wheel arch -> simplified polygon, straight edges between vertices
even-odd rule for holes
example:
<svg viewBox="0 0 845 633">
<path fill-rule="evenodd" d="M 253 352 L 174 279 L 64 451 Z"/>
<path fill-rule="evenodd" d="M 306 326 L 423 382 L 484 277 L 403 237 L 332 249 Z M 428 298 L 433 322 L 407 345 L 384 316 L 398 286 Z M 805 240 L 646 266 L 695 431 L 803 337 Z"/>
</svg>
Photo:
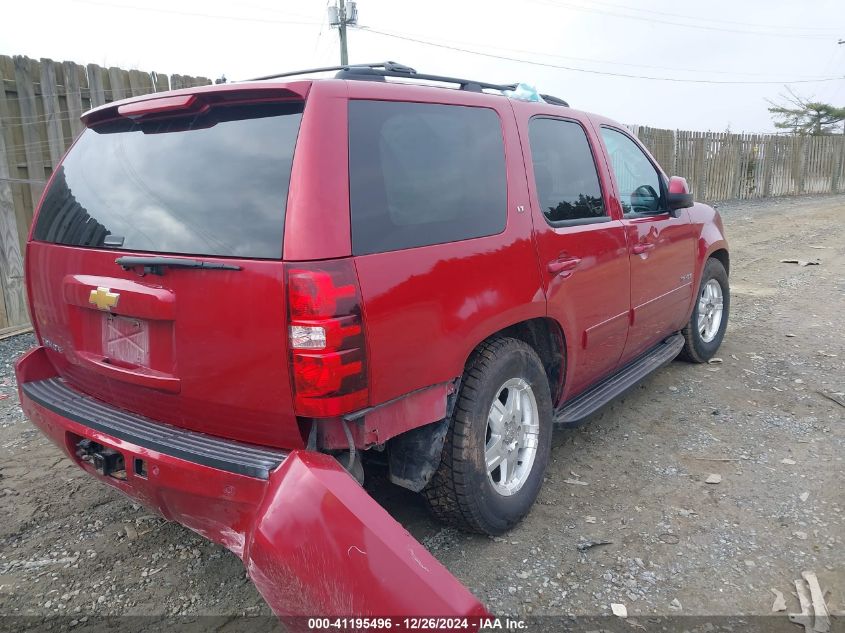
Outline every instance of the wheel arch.
<svg viewBox="0 0 845 633">
<path fill-rule="evenodd" d="M 487 340 L 497 337 L 510 337 L 523 341 L 532 347 L 537 353 L 546 372 L 551 392 L 552 403 L 556 406 L 563 391 L 564 378 L 566 367 L 566 337 L 561 325 L 554 319 L 547 317 L 537 317 L 512 324 L 490 335 L 476 347 L 473 351 Z"/>
<path fill-rule="evenodd" d="M 706 260 L 710 258 L 716 258 L 724 267 L 726 272 L 730 275 L 730 257 L 727 248 L 723 245 L 715 248 L 708 253 L 704 261 L 706 264 Z"/>
<path fill-rule="evenodd" d="M 460 377 L 456 377 L 453 388 L 447 398 L 447 415 L 445 419 L 417 427 L 391 438 L 387 443 L 389 451 L 388 460 L 390 479 L 394 484 L 418 492 L 427 485 L 440 464 L 441 451 L 448 427 L 451 414 L 460 386 Z M 557 405 L 562 394 L 566 367 L 566 339 L 561 325 L 553 319 L 546 317 L 536 317 L 514 323 L 490 334 L 470 350 L 464 362 L 464 368 L 476 350 L 493 338 L 508 337 L 525 342 L 538 354 L 549 382 L 551 399 L 553 407 Z"/>
</svg>

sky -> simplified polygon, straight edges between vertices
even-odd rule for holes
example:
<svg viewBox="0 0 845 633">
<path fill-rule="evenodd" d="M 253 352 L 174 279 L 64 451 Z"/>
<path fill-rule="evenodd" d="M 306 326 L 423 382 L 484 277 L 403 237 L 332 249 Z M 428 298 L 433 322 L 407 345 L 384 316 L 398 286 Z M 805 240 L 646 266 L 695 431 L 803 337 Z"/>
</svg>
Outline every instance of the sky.
<svg viewBox="0 0 845 633">
<path fill-rule="evenodd" d="M 774 130 L 767 108 L 789 86 L 801 95 L 845 107 L 845 43 L 845 0 L 513 0 L 415 0 L 359 0 L 359 26 L 349 31 L 350 63 L 393 60 L 425 72 L 501 83 L 524 82 L 568 101 L 575 108 L 603 114 L 624 123 L 693 130 L 765 132 Z M 160 72 L 243 79 L 273 72 L 339 64 L 338 32 L 327 25 L 327 0 L 252 0 L 245 2 L 214 0 L 32 0 L 5 3 L 1 10 L 0 53 Z"/>
</svg>

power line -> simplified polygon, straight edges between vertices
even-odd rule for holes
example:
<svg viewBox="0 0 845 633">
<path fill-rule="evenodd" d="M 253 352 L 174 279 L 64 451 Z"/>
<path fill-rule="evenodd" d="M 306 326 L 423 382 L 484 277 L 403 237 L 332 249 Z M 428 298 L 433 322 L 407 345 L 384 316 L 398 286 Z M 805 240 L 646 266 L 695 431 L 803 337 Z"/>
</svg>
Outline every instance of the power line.
<svg viewBox="0 0 845 633">
<path fill-rule="evenodd" d="M 649 76 L 588 69 L 523 59 L 514 57 L 468 49 L 456 46 L 441 44 L 422 39 L 379 30 L 367 27 L 360 27 L 363 31 L 373 33 L 392 38 L 416 43 L 480 56 L 550 68 L 592 74 L 616 77 L 681 83 L 746 85 L 751 84 L 779 84 L 814 83 L 844 80 L 845 77 L 830 77 L 814 79 L 799 79 L 787 81 L 737 80 L 713 80 Z"/>
<path fill-rule="evenodd" d="M 320 24 L 320 29 L 317 36 L 315 43 L 314 49 L 312 55 L 316 56 L 318 48 L 319 47 L 325 23 L 323 20 Z M 326 11 L 328 11 L 329 3 L 330 5 L 331 0 L 326 0 Z"/>
<path fill-rule="evenodd" d="M 753 73 L 738 71 L 715 70 L 696 68 L 686 68 L 633 63 L 611 60 L 579 57 L 556 54 L 539 51 L 505 47 L 487 44 L 485 48 L 512 53 L 521 53 L 559 59 L 564 59 L 609 65 L 696 73 L 759 77 L 772 77 L 773 73 Z M 435 40 L 425 40 L 432 44 L 440 44 L 445 43 L 457 46 L 464 45 L 476 46 L 475 44 L 462 41 L 450 40 L 440 37 Z M 392 35 L 410 38 L 423 38 L 419 35 L 390 31 Z M 805 80 L 825 78 L 826 72 L 816 76 L 802 76 L 795 79 Z M 360 27 L 369 31 L 385 33 L 370 27 Z"/>
<path fill-rule="evenodd" d="M 216 19 L 240 21 L 258 23 L 266 23 L 292 25 L 316 25 L 321 23 L 317 21 L 300 21 L 282 20 L 266 18 L 255 18 L 233 15 L 226 15 L 168 9 L 163 9 L 133 5 L 119 4 L 94 0 L 71 0 L 75 2 L 119 9 L 125 9 L 146 12 Z"/>
<path fill-rule="evenodd" d="M 237 7 L 245 7 L 252 8 L 277 15 L 281 15 L 302 18 L 309 20 L 316 20 L 316 16 L 293 12 L 283 9 L 281 10 L 277 7 L 267 7 L 269 6 L 244 2 L 238 0 Z M 225 2 L 227 6 L 232 4 L 229 2 Z"/>
<path fill-rule="evenodd" d="M 36 141 L 31 143 L 26 143 L 15 145 L 7 145 L 6 147 L 7 153 L 23 152 L 29 150 L 46 153 L 50 145 L 49 141 Z M 61 138 L 63 147 L 68 145 L 71 143 L 64 143 L 64 136 Z"/>
<path fill-rule="evenodd" d="M 808 27 L 789 25 L 779 25 L 752 23 L 696 16 L 659 11 L 626 5 L 617 4 L 596 0 L 592 0 L 591 4 L 595 4 L 638 13 L 645 13 L 657 15 L 661 15 L 689 20 L 710 22 L 766 29 L 776 29 L 822 31 L 828 32 L 842 30 L 837 27 Z"/>
<path fill-rule="evenodd" d="M 656 23 L 682 27 L 702 30 L 763 36 L 786 37 L 804 39 L 830 39 L 833 35 L 824 35 L 802 34 L 786 32 L 771 32 L 717 27 L 699 24 L 692 24 L 654 18 L 624 14 L 592 7 L 588 7 L 561 2 L 554 2 L 550 0 L 529 0 L 529 1 L 546 6 L 570 9 L 583 12 L 594 13 L 625 19 L 641 21 L 652 24 Z"/>
</svg>

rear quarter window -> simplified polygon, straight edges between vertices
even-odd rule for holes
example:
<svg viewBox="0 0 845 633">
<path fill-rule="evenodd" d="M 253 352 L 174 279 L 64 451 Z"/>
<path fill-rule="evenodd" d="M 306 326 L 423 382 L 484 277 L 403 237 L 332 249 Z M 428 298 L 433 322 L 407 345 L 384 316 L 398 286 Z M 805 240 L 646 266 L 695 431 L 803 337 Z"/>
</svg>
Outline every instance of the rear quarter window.
<svg viewBox="0 0 845 633">
<path fill-rule="evenodd" d="M 350 199 L 353 253 L 357 255 L 396 250 L 494 235 L 503 231 L 506 223 L 507 199 L 505 157 L 501 124 L 496 111 L 486 108 L 417 103 L 355 100 L 349 103 L 349 155 Z"/>
</svg>

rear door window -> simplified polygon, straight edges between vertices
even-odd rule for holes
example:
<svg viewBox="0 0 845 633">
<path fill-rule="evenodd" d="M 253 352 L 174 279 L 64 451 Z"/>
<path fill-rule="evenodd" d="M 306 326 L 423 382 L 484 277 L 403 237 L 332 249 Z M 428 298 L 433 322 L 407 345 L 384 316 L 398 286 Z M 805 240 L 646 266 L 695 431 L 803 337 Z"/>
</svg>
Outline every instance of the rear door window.
<svg viewBox="0 0 845 633">
<path fill-rule="evenodd" d="M 352 100 L 349 105 L 349 155 L 350 197 L 353 253 L 357 255 L 397 250 L 498 234 L 505 229 L 507 206 L 506 170 L 502 130 L 498 114 L 493 109 L 437 104 Z"/>
<path fill-rule="evenodd" d="M 535 117 L 529 123 L 530 147 L 537 194 L 540 206 L 548 222 L 553 225 L 578 223 L 608 219 L 593 155 L 584 129 L 577 122 L 551 118 Z"/>
<path fill-rule="evenodd" d="M 217 107 L 200 116 L 140 123 L 125 119 L 101 124 L 85 131 L 58 170 L 47 193 L 34 230 L 35 240 L 82 247 L 105 247 L 148 252 L 276 259 L 281 258 L 284 217 L 294 150 L 303 108 L 301 103 Z"/>
</svg>

